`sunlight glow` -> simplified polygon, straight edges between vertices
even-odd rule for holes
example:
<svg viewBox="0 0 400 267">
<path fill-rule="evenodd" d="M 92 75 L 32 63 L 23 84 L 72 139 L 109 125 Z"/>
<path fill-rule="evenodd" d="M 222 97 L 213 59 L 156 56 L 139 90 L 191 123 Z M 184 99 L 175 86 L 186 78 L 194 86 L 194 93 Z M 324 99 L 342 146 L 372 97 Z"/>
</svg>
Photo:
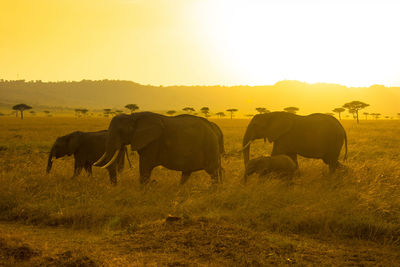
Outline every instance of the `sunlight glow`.
<svg viewBox="0 0 400 267">
<path fill-rule="evenodd" d="M 251 84 L 270 84 L 283 79 L 295 79 L 308 82 L 331 82 L 355 86 L 368 86 L 375 83 L 388 84 L 400 84 L 399 60 L 400 62 L 400 37 L 396 29 L 400 22 L 398 14 L 400 5 L 393 2 L 383 1 L 241 1 L 220 0 L 203 2 L 199 11 L 209 13 L 207 24 L 208 40 L 213 43 L 216 54 L 223 57 L 225 64 L 232 68 L 237 82 L 245 81 Z"/>
</svg>

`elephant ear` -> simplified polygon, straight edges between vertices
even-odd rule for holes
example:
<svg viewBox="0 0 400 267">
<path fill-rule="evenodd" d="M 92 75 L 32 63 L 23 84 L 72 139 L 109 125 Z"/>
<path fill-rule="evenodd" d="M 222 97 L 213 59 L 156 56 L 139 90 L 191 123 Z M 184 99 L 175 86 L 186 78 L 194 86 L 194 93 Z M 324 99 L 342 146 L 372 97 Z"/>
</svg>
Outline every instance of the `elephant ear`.
<svg viewBox="0 0 400 267">
<path fill-rule="evenodd" d="M 134 131 L 133 135 L 131 139 L 131 150 L 136 151 L 141 149 L 158 139 L 162 134 L 164 129 L 164 125 L 161 119 L 153 116 L 143 116 L 145 117 L 138 118 L 135 123 Z"/>
<path fill-rule="evenodd" d="M 68 155 L 71 155 L 75 153 L 78 149 L 81 144 L 82 133 L 80 132 L 74 132 L 69 135 L 67 141 Z"/>
<path fill-rule="evenodd" d="M 269 120 L 266 131 L 269 142 L 273 142 L 280 138 L 283 135 L 289 132 L 293 126 L 294 125 L 294 121 L 293 114 L 290 114 L 286 112 L 280 112 L 276 114 L 269 119 Z"/>
</svg>

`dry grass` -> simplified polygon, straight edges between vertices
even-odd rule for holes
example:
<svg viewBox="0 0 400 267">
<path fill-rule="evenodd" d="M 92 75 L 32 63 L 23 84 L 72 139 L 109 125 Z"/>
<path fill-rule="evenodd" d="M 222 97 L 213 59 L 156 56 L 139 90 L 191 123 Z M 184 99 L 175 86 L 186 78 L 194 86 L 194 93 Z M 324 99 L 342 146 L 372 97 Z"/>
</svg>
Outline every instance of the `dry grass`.
<svg viewBox="0 0 400 267">
<path fill-rule="evenodd" d="M 126 168 L 119 178 L 118 186 L 112 187 L 105 171 L 94 168 L 94 177 L 90 178 L 83 175 L 71 181 L 72 159 L 55 160 L 52 173 L 45 176 L 47 152 L 57 136 L 63 135 L 75 130 L 92 131 L 107 128 L 110 118 L 27 118 L 23 121 L 6 117 L 0 119 L 0 220 L 47 226 L 63 225 L 68 227 L 101 231 L 122 229 L 135 232 L 142 225 L 163 219 L 169 214 L 189 218 L 205 218 L 222 223 L 232 224 L 252 232 L 272 231 L 278 233 L 307 235 L 323 239 L 328 237 L 362 239 L 396 246 L 400 244 L 400 121 L 363 121 L 358 125 L 351 121 L 343 121 L 349 140 L 349 151 L 347 169 L 330 176 L 322 161 L 305 159 L 299 161 L 301 171 L 292 184 L 274 177 L 263 180 L 251 176 L 248 185 L 242 185 L 243 166 L 240 150 L 241 142 L 248 120 L 228 119 L 214 120 L 224 131 L 226 156 L 223 161 L 226 176 L 222 186 L 213 187 L 206 172 L 195 173 L 184 187 L 179 186 L 180 173 L 160 168 L 155 169 L 152 177 L 158 182 L 142 188 L 138 182 L 137 157 L 132 154 L 134 170 Z M 271 145 L 258 141 L 252 148 L 252 156 L 265 154 L 271 150 Z"/>
</svg>

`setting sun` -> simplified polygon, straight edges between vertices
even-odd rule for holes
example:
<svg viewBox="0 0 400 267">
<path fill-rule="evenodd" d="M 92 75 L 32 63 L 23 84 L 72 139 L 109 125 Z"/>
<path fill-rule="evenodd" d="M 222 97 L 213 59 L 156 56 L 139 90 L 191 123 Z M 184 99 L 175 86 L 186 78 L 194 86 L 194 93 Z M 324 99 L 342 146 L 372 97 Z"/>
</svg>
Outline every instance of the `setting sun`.
<svg viewBox="0 0 400 267">
<path fill-rule="evenodd" d="M 208 14 L 205 24 L 204 39 L 211 43 L 215 53 L 214 57 L 224 62 L 225 66 L 232 74 L 231 78 L 234 83 L 271 84 L 278 80 L 293 79 L 310 82 L 331 82 L 354 86 L 366 86 L 376 83 L 390 85 L 400 84 L 400 71 L 399 67 L 400 55 L 399 49 L 400 39 L 396 29 L 400 22 L 397 13 L 400 7 L 397 3 L 385 1 L 232 1 L 225 1 L 202 1 L 198 12 Z"/>
</svg>

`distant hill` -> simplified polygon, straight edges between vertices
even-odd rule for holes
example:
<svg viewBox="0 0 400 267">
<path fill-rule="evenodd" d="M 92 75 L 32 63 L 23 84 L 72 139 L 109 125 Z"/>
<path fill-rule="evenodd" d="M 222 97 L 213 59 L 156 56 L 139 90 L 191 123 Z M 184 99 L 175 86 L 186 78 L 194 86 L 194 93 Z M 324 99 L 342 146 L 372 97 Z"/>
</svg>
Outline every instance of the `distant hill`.
<svg viewBox="0 0 400 267">
<path fill-rule="evenodd" d="M 322 83 L 312 84 L 296 81 L 281 81 L 269 86 L 175 86 L 161 87 L 139 84 L 131 81 L 109 80 L 103 80 L 95 81 L 87 80 L 67 82 L 48 82 L 19 80 L 15 81 L 8 81 L 0 80 L 0 108 L 6 109 L 17 103 L 25 103 L 34 107 L 83 108 L 93 109 L 114 108 L 122 109 L 127 103 L 139 104 L 140 110 L 166 110 L 173 109 L 178 111 L 187 106 L 191 106 L 198 110 L 204 106 L 208 106 L 212 112 L 224 111 L 229 108 L 237 108 L 241 114 L 256 113 L 255 107 L 265 107 L 270 110 L 281 110 L 285 107 L 295 106 L 300 108 L 299 114 L 306 114 L 314 112 L 331 112 L 332 108 L 340 107 L 346 102 L 357 100 L 365 102 L 371 105 L 366 111 L 371 112 L 378 112 L 385 115 L 394 116 L 400 112 L 400 87 L 387 87 L 380 85 L 374 85 L 370 87 L 348 87 L 336 84 L 328 84 Z"/>
</svg>

